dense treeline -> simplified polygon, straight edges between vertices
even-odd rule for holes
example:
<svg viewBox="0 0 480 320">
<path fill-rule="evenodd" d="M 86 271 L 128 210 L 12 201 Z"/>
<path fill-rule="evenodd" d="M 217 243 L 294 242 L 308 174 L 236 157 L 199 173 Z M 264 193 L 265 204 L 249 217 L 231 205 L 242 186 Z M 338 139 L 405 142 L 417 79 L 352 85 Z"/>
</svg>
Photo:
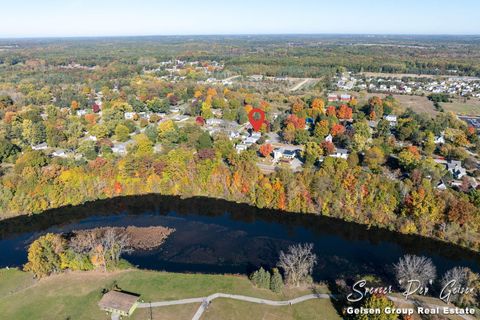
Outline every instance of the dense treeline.
<svg viewBox="0 0 480 320">
<path fill-rule="evenodd" d="M 378 72 L 428 74 L 448 74 L 452 72 L 456 75 L 480 76 L 479 51 L 478 39 L 474 37 L 387 37 L 383 38 L 328 36 L 292 36 L 224 37 L 218 36 L 187 38 L 183 37 L 156 37 L 84 39 L 76 41 L 60 40 L 40 40 L 35 43 L 18 40 L 6 44 L 14 44 L 19 46 L 11 50 L 0 51 L 0 64 L 5 67 L 29 64 L 33 59 L 45 66 L 64 66 L 74 62 L 89 67 L 98 66 L 103 68 L 114 62 L 124 65 L 134 66 L 145 57 L 158 61 L 176 58 L 191 60 L 209 60 L 226 61 L 227 69 L 248 74 L 255 73 L 276 76 L 319 77 L 340 67 L 357 72 L 363 71 Z M 13 69 L 18 72 L 18 68 Z"/>
<path fill-rule="evenodd" d="M 73 161 L 30 158 L 30 161 L 20 161 L 16 166 L 16 170 L 2 177 L 2 188 L 0 192 L 0 207 L 4 208 L 3 217 L 16 214 L 40 212 L 49 208 L 79 204 L 88 201 L 122 195 L 156 193 L 185 196 L 207 196 L 248 203 L 261 208 L 276 208 L 289 211 L 321 214 L 408 233 L 417 233 L 458 243 L 479 250 L 478 232 L 479 224 L 478 211 L 462 196 L 453 191 L 437 192 L 427 180 L 406 183 L 388 179 L 384 176 L 370 173 L 341 159 L 327 158 L 319 170 L 307 169 L 300 173 L 292 173 L 289 169 L 281 170 L 269 176 L 262 174 L 256 166 L 254 153 L 250 151 L 238 155 L 231 153 L 226 160 L 222 159 L 223 140 L 217 140 L 214 145 L 213 152 L 197 152 L 187 147 L 176 148 L 163 155 L 155 155 L 147 151 L 132 153 L 122 159 L 111 159 L 97 158 L 82 166 Z"/>
</svg>

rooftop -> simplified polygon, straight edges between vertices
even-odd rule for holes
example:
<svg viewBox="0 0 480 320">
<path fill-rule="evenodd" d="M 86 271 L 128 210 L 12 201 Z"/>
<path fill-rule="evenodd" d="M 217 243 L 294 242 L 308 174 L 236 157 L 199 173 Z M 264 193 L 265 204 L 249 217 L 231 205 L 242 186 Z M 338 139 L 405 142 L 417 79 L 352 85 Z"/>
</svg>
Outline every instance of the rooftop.
<svg viewBox="0 0 480 320">
<path fill-rule="evenodd" d="M 121 311 L 127 313 L 129 313 L 130 310 L 135 304 L 139 298 L 139 296 L 123 292 L 112 290 L 105 294 L 99 302 L 98 304 L 100 308 L 106 310 L 111 309 Z"/>
</svg>

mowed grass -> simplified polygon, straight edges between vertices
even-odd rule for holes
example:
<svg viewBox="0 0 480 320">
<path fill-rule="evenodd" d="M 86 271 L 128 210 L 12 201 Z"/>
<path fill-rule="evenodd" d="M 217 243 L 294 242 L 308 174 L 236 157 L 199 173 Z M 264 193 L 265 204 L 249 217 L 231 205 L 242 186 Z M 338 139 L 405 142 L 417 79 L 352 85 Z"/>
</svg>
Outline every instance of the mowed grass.
<svg viewBox="0 0 480 320">
<path fill-rule="evenodd" d="M 15 270 L 9 272 L 0 282 L 0 307 L 2 319 L 109 319 L 106 313 L 100 310 L 97 305 L 103 288 L 111 287 L 115 283 L 123 290 L 140 294 L 143 301 L 162 301 L 205 296 L 217 292 L 232 293 L 276 300 L 284 300 L 310 293 L 310 290 L 300 289 L 285 290 L 283 294 L 276 294 L 270 291 L 253 287 L 248 279 L 242 276 L 224 275 L 184 274 L 137 270 L 130 270 L 113 273 L 89 272 L 75 272 L 53 276 L 39 281 L 32 280 L 31 274 Z M 329 300 L 314 300 L 287 307 L 272 307 L 224 299 L 213 300 L 204 319 L 244 319 L 247 313 L 249 319 L 295 319 L 339 319 Z M 199 305 L 187 305 L 152 309 L 153 319 L 191 319 Z M 131 319 L 150 319 L 150 309 L 137 309 Z M 318 292 L 327 292 L 326 287 L 318 287 Z"/>
<path fill-rule="evenodd" d="M 284 320 L 288 319 L 309 320 L 313 319 L 320 320 L 329 320 L 342 319 L 332 306 L 330 300 L 309 300 L 295 305 L 278 307 L 248 303 L 243 301 L 238 301 L 227 299 L 218 299 L 213 302 L 204 314 L 202 319 L 207 320 L 245 319 L 272 320 Z"/>
<path fill-rule="evenodd" d="M 17 269 L 0 269 L 0 297 L 3 297 L 7 295 L 15 293 L 15 292 L 23 290 L 33 285 L 35 281 L 31 273 L 22 272 Z"/>
<path fill-rule="evenodd" d="M 447 111 L 449 111 L 453 112 L 457 114 L 466 115 L 476 115 L 476 116 L 480 115 L 480 99 L 476 99 L 472 98 L 473 99 L 470 99 L 465 102 L 464 99 L 453 99 L 452 102 L 448 103 L 441 103 L 442 107 Z"/>
</svg>

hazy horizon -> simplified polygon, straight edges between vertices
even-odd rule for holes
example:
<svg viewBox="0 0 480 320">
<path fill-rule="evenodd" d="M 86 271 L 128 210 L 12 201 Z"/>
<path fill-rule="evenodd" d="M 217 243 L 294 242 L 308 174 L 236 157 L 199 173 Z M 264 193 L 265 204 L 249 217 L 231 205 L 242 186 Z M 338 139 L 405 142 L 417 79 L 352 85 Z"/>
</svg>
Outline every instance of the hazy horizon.
<svg viewBox="0 0 480 320">
<path fill-rule="evenodd" d="M 480 10 L 480 3 L 473 0 L 461 0 L 454 2 L 446 0 L 427 0 L 423 1 L 405 0 L 400 4 L 393 1 L 369 0 L 345 0 L 340 4 L 322 0 L 317 1 L 299 0 L 295 2 L 279 0 L 254 1 L 246 0 L 239 2 L 225 3 L 219 0 L 206 0 L 200 3 L 190 0 L 173 2 L 146 0 L 138 0 L 134 4 L 126 0 L 106 0 L 101 2 L 73 0 L 71 1 L 49 0 L 42 1 L 26 0 L 21 3 L 8 2 L 3 5 L 4 12 L 8 13 L 0 21 L 0 39 L 23 38 L 98 37 L 159 36 L 255 35 L 319 35 L 323 34 L 346 35 L 480 35 L 480 20 L 476 15 Z"/>
</svg>

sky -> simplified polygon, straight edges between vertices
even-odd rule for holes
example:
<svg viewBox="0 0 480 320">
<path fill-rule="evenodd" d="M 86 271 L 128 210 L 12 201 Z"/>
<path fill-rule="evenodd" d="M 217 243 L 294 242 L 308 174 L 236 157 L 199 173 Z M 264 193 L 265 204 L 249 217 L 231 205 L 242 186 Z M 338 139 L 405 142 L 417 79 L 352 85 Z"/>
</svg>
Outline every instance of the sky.
<svg viewBox="0 0 480 320">
<path fill-rule="evenodd" d="M 2 14 L 0 20 L 0 38 L 35 37 L 160 35 L 249 34 L 442 34 L 480 34 L 480 1 L 476 0 L 292 0 L 243 0 L 239 1 L 219 0 L 88 0 L 0 0 Z"/>
</svg>

